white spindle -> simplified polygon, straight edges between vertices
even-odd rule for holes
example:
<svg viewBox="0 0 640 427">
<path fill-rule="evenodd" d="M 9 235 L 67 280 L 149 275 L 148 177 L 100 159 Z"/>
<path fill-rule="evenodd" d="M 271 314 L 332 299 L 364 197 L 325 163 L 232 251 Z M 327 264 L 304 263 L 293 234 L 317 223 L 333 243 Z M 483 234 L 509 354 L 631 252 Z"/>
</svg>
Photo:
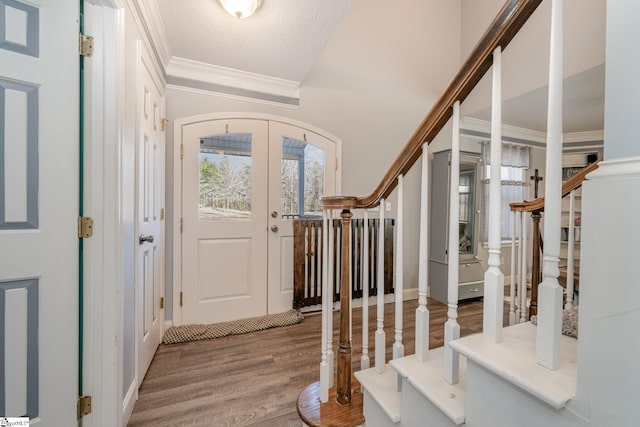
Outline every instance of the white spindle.
<svg viewBox="0 0 640 427">
<path fill-rule="evenodd" d="M 562 152 L 562 119 L 563 39 L 562 14 L 563 4 L 562 0 L 552 0 L 551 30 L 548 109 L 546 155 L 545 213 L 544 228 L 543 279 L 539 287 L 538 322 L 536 357 L 538 364 L 550 369 L 558 369 L 560 362 L 560 348 L 562 313 L 562 289 L 558 282 L 559 267 L 561 220 Z"/>
<path fill-rule="evenodd" d="M 363 255 L 362 270 L 362 286 L 363 290 L 362 305 L 362 344 L 361 367 L 362 370 L 370 368 L 370 359 L 368 353 L 368 336 L 369 292 L 369 229 L 368 210 L 364 209 L 363 228 L 363 240 L 362 251 Z"/>
<path fill-rule="evenodd" d="M 444 370 L 445 380 L 451 384 L 457 383 L 459 374 L 459 354 L 448 346 L 451 341 L 460 338 L 460 327 L 457 321 L 459 252 L 459 168 L 460 159 L 459 146 L 460 102 L 456 101 L 453 106 L 453 115 L 452 120 L 453 128 L 450 173 L 450 186 L 448 250 L 448 319 L 444 326 Z"/>
<path fill-rule="evenodd" d="M 384 330 L 384 241 L 384 222 L 385 200 L 381 199 L 379 207 L 378 247 L 377 260 L 377 327 L 375 337 L 375 367 L 378 373 L 383 373 L 385 370 L 386 357 L 385 353 L 386 337 Z"/>
<path fill-rule="evenodd" d="M 574 268 L 575 234 L 575 229 L 574 225 L 575 221 L 575 190 L 570 192 L 569 203 L 569 220 L 568 231 L 567 254 L 566 292 L 567 293 L 566 302 L 566 308 L 572 308 L 573 304 L 574 282 Z"/>
<path fill-rule="evenodd" d="M 488 250 L 488 268 L 485 274 L 483 322 L 483 339 L 490 343 L 496 343 L 502 341 L 502 334 L 504 303 L 504 274 L 500 271 L 501 259 L 501 215 L 502 209 L 501 180 L 502 144 L 501 127 L 502 129 L 501 114 L 501 48 L 497 47 L 493 52 L 492 110 L 490 155 L 491 155 L 489 207 Z"/>
<path fill-rule="evenodd" d="M 509 322 L 510 327 L 516 323 L 515 305 L 516 289 L 515 290 L 516 282 L 516 274 L 517 276 L 516 267 L 517 263 L 516 262 L 517 255 L 516 242 L 516 222 L 518 217 L 518 213 L 516 211 L 512 211 L 512 228 L 511 251 L 510 278 L 510 299 Z"/>
<path fill-rule="evenodd" d="M 403 269 L 404 265 L 403 258 L 403 207 L 403 175 L 398 175 L 398 182 L 397 219 L 396 228 L 397 232 L 396 245 L 395 270 L 395 341 L 393 347 L 393 359 L 397 359 L 404 356 L 404 346 L 402 341 L 403 323 Z M 402 377 L 394 369 L 394 383 L 396 391 L 401 391 Z"/>
<path fill-rule="evenodd" d="M 521 225 L 522 230 L 521 234 L 522 238 L 521 245 L 521 267 L 520 277 L 521 281 L 520 292 L 520 324 L 529 320 L 527 313 L 527 262 L 527 249 L 528 227 L 528 218 L 531 217 L 524 212 L 523 211 Z"/>
<path fill-rule="evenodd" d="M 327 359 L 329 375 L 329 388 L 332 388 L 334 384 L 334 375 L 335 357 L 333 349 L 333 306 L 334 308 L 333 298 L 335 286 L 334 279 L 334 240 L 333 211 L 329 209 L 327 213 L 328 219 L 328 255 L 329 259 L 328 263 L 328 290 L 327 299 L 328 303 L 327 326 L 328 333 L 327 340 Z"/>
<path fill-rule="evenodd" d="M 322 247 L 322 298 L 322 326 L 321 347 L 320 382 L 320 399 L 322 403 L 328 402 L 329 396 L 329 378 L 330 374 L 327 359 L 327 353 L 328 321 L 328 317 L 331 311 L 329 307 L 328 265 L 329 261 L 328 252 L 328 222 L 326 210 L 323 210 Z"/>
<path fill-rule="evenodd" d="M 429 312 L 427 306 L 428 258 L 428 233 L 429 221 L 428 212 L 429 208 L 428 201 L 428 190 L 429 160 L 428 143 L 424 143 L 422 148 L 423 152 L 422 157 L 421 197 L 420 224 L 419 261 L 419 274 L 418 307 L 416 311 L 415 346 L 415 356 L 421 362 L 428 360 L 429 346 Z"/>
</svg>

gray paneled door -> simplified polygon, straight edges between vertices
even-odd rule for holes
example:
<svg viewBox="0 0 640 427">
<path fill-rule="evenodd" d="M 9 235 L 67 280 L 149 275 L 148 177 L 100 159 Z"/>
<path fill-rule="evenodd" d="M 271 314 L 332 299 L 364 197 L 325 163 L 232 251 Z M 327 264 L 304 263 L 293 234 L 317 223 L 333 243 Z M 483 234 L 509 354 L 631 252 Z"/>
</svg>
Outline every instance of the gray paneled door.
<svg viewBox="0 0 640 427">
<path fill-rule="evenodd" d="M 0 416 L 27 416 L 41 426 L 76 426 L 76 405 L 78 376 L 78 248 L 77 225 L 78 199 L 78 89 L 79 83 L 78 30 L 79 2 L 75 0 L 0 0 Z"/>
</svg>

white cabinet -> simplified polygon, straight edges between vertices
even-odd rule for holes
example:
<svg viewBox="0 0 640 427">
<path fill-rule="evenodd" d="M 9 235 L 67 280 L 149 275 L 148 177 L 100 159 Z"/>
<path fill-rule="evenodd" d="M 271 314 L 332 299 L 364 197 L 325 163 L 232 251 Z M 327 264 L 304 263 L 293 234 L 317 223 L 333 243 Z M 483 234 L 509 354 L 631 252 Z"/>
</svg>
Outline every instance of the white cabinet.
<svg viewBox="0 0 640 427">
<path fill-rule="evenodd" d="M 459 257 L 458 270 L 459 278 L 458 299 L 462 300 L 470 298 L 482 297 L 484 288 L 484 270 L 477 256 L 478 252 L 480 195 L 480 158 L 478 154 L 461 153 L 460 160 L 460 179 L 459 188 L 460 192 L 459 245 Z M 448 273 L 449 259 L 447 251 L 448 246 L 450 167 L 451 151 L 443 151 L 434 154 L 431 179 L 430 212 L 430 245 L 429 276 L 430 296 L 438 301 L 446 303 L 448 291 Z"/>
</svg>

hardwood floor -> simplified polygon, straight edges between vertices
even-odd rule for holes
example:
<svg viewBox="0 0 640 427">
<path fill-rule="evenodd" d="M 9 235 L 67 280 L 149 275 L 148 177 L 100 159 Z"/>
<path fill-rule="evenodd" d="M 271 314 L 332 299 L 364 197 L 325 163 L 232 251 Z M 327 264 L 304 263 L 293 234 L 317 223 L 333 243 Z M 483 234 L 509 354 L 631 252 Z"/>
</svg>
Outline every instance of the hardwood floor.
<svg viewBox="0 0 640 427">
<path fill-rule="evenodd" d="M 170 345 L 160 345 L 139 391 L 139 397 L 128 425 L 132 427 L 145 426 L 273 426 L 281 427 L 302 425 L 296 410 L 296 398 L 305 387 L 319 379 L 321 319 L 320 314 L 307 314 L 300 324 L 241 335 L 202 341 Z M 460 303 L 458 321 L 462 336 L 482 331 L 482 301 L 470 301 Z M 431 299 L 428 303 L 430 312 L 430 348 L 442 346 L 447 307 Z M 414 338 L 416 300 L 405 301 L 403 313 L 405 354 L 414 354 Z M 358 369 L 361 352 L 361 329 L 362 309 L 355 309 L 353 313 L 353 356 L 354 370 Z M 393 329 L 394 309 L 393 304 L 385 304 L 387 355 L 389 361 L 394 335 Z M 372 366 L 374 362 L 373 338 L 376 314 L 376 306 L 369 309 L 369 350 Z M 334 326 L 338 324 L 339 312 L 334 314 Z M 333 343 L 337 345 L 338 337 L 336 332 Z M 505 311 L 508 316 L 508 306 Z"/>
</svg>

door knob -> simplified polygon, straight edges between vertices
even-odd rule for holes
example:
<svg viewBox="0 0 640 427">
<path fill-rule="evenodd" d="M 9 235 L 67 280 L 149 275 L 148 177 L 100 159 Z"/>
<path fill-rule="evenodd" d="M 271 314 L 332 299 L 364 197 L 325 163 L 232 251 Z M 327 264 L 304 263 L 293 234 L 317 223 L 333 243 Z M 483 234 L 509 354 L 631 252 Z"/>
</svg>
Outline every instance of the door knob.
<svg viewBox="0 0 640 427">
<path fill-rule="evenodd" d="M 143 244 L 146 242 L 152 243 L 154 240 L 154 236 L 152 235 L 145 236 L 141 234 L 139 237 L 139 244 Z"/>
<path fill-rule="evenodd" d="M 271 227 L 271 231 L 275 233 L 276 231 L 277 233 L 278 229 L 277 225 L 272 225 Z"/>
<path fill-rule="evenodd" d="M 278 212 L 277 211 L 273 211 L 271 214 L 272 219 L 273 218 L 277 218 L 278 214 Z"/>
</svg>

